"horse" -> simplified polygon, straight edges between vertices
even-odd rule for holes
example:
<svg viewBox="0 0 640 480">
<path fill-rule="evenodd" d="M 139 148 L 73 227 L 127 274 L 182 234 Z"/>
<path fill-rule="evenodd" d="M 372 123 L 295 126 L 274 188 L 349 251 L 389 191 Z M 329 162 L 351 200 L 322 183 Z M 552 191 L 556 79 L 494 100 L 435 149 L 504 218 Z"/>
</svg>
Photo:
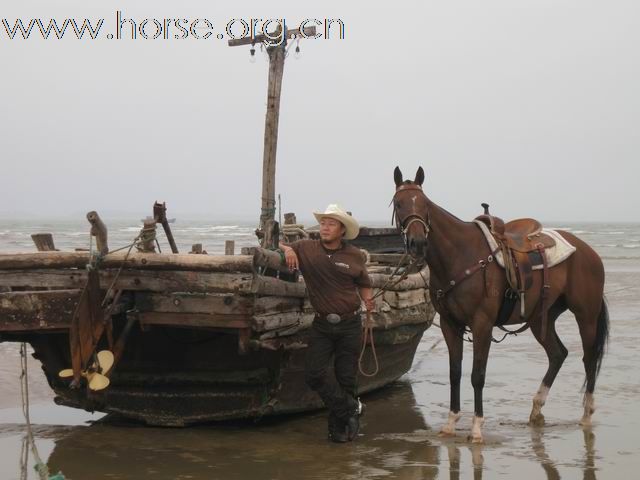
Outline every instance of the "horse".
<svg viewBox="0 0 640 480">
<path fill-rule="evenodd" d="M 494 261 L 487 239 L 477 224 L 461 220 L 428 198 L 422 187 L 425 177 L 423 168 L 419 166 L 414 180 L 403 180 L 402 172 L 397 166 L 394 171 L 396 190 L 392 200 L 395 223 L 401 234 L 407 251 L 414 260 L 426 261 L 430 271 L 429 292 L 431 301 L 440 316 L 440 326 L 449 352 L 450 394 L 450 408 L 447 421 L 440 431 L 441 436 L 453 436 L 460 416 L 460 387 L 464 332 L 470 330 L 473 340 L 473 363 L 471 381 L 474 391 L 474 414 L 470 438 L 473 443 L 483 443 L 482 427 L 484 422 L 483 395 L 487 362 L 496 324 L 508 285 L 505 270 Z M 602 363 L 609 335 L 609 313 L 604 297 L 604 266 L 598 254 L 586 243 L 567 231 L 556 231 L 577 249 L 569 258 L 547 270 L 548 279 L 539 271 L 533 271 L 533 284 L 523 303 L 526 317 L 521 318 L 521 309 L 513 309 L 505 325 L 525 323 L 546 352 L 548 359 L 548 368 L 534 397 L 529 422 L 533 425 L 545 425 L 542 410 L 554 381 L 568 353 L 555 330 L 555 321 L 566 309 L 573 313 L 577 322 L 582 343 L 585 374 L 582 425 L 589 426 L 595 409 L 594 396 L 595 385 Z M 547 292 L 547 302 L 541 302 L 543 281 Z M 542 305 L 546 305 L 546 333 L 543 324 Z"/>
</svg>

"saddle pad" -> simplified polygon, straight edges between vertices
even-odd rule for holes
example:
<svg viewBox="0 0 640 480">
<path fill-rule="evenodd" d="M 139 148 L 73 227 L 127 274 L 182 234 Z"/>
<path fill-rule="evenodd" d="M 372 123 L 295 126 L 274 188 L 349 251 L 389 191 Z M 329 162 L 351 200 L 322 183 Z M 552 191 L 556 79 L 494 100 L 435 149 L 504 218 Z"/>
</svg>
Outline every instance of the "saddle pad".
<svg viewBox="0 0 640 480">
<path fill-rule="evenodd" d="M 576 251 L 576 247 L 572 246 L 562 235 L 555 230 L 543 228 L 542 233 L 549 235 L 556 241 L 556 245 L 545 250 L 546 258 L 547 256 L 548 267 L 552 267 L 559 264 L 568 258 Z M 482 221 L 474 220 L 482 231 L 486 238 L 492 252 L 498 248 L 498 244 L 487 226 Z M 495 257 L 499 265 L 504 269 L 504 260 L 502 251 L 499 250 Z M 541 270 L 544 265 L 534 265 L 532 270 Z"/>
</svg>

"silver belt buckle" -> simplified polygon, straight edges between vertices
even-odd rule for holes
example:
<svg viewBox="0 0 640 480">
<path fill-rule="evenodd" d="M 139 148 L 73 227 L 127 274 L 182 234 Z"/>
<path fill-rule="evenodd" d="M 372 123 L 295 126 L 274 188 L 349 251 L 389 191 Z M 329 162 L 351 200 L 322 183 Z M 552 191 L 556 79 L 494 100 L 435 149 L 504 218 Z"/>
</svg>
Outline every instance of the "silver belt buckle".
<svg viewBox="0 0 640 480">
<path fill-rule="evenodd" d="M 340 315 L 333 313 L 331 313 L 326 316 L 327 321 L 331 324 L 338 324 L 342 320 Z"/>
</svg>

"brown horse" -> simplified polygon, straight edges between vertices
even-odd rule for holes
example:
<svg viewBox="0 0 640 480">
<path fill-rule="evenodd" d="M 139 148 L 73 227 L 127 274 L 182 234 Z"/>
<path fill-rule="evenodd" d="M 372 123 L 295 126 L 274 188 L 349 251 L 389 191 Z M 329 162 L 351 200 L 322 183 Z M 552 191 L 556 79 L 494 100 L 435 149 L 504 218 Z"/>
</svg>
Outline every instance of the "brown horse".
<svg viewBox="0 0 640 480">
<path fill-rule="evenodd" d="M 441 430 L 442 435 L 454 435 L 456 423 L 460 417 L 460 385 L 463 350 L 463 336 L 466 328 L 473 336 L 473 363 L 471 381 L 474 389 L 475 413 L 471 433 L 472 442 L 482 442 L 483 406 L 482 397 L 487 361 L 492 340 L 492 332 L 497 320 L 507 286 L 506 272 L 492 259 L 490 248 L 484 235 L 476 223 L 462 221 L 430 200 L 423 191 L 424 171 L 419 167 L 414 181 L 404 180 L 400 170 L 397 166 L 394 172 L 396 192 L 393 198 L 394 214 L 408 251 L 413 258 L 426 260 L 430 270 L 430 298 L 441 318 L 440 324 L 449 352 L 450 374 L 450 411 L 447 423 Z M 604 282 L 604 269 L 601 259 L 593 249 L 574 235 L 564 231 L 558 232 L 577 249 L 567 260 L 549 269 L 547 301 L 548 309 L 546 335 L 542 329 L 541 310 L 542 272 L 534 271 L 533 285 L 525 300 L 526 318 L 520 318 L 520 308 L 514 309 L 506 324 L 528 323 L 534 335 L 548 355 L 549 367 L 533 400 L 530 423 L 540 425 L 545 422 L 541 411 L 553 382 L 568 353 L 555 331 L 555 322 L 559 315 L 568 309 L 575 315 L 582 341 L 584 367 L 586 372 L 584 406 L 581 424 L 589 426 L 594 408 L 593 393 L 608 339 L 609 323 L 608 310 L 603 296 Z M 455 282 L 466 274 L 464 282 Z"/>
</svg>

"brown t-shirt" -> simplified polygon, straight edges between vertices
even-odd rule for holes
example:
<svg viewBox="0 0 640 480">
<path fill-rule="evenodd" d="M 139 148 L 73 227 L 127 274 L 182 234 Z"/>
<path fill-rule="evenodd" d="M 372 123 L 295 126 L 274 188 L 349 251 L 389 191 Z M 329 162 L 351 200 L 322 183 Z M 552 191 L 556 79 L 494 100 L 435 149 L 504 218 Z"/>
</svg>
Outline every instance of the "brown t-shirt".
<svg viewBox="0 0 640 480">
<path fill-rule="evenodd" d="M 342 315 L 355 311 L 360 307 L 361 301 L 357 291 L 357 287 L 371 287 L 371 281 L 367 272 L 364 259 L 359 249 L 351 245 L 343 243 L 341 248 L 330 256 L 319 240 L 312 240 L 304 239 L 292 243 L 291 247 L 297 255 L 299 262 L 299 267 L 304 277 L 312 306 L 320 314 L 336 313 Z"/>
</svg>

